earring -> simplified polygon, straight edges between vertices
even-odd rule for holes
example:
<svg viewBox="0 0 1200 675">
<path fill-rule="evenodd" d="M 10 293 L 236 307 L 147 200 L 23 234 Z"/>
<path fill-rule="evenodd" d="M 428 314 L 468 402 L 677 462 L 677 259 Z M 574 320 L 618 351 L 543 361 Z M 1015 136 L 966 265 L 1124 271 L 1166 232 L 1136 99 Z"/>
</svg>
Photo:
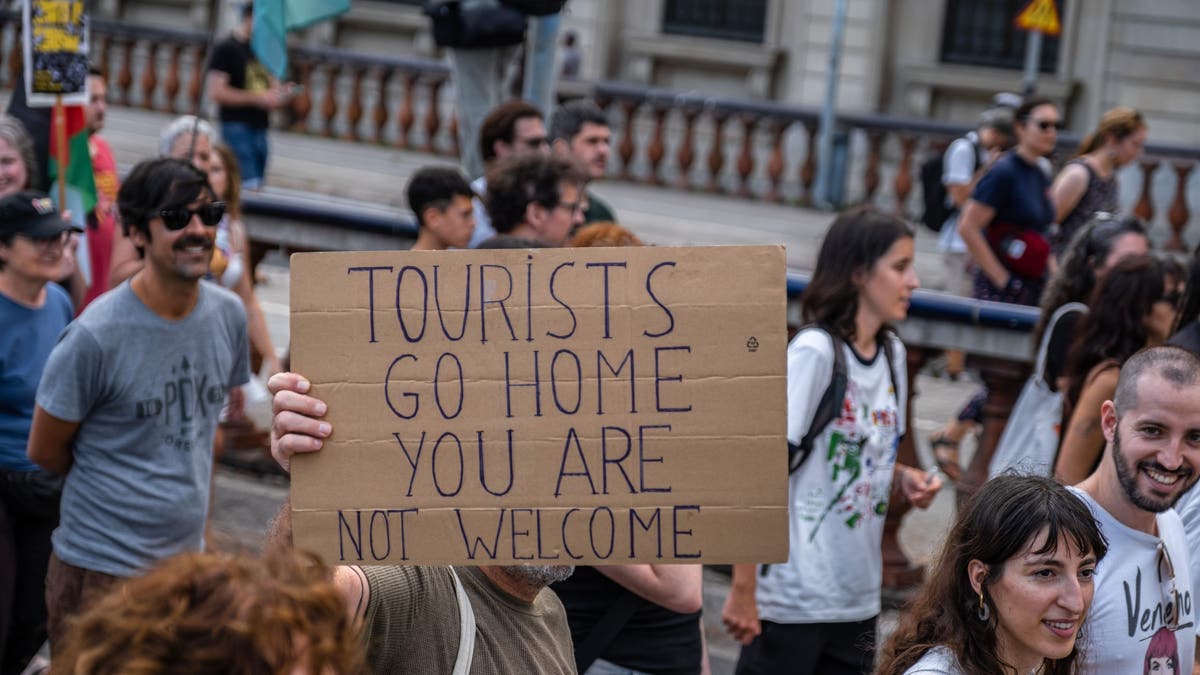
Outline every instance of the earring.
<svg viewBox="0 0 1200 675">
<path fill-rule="evenodd" d="M 976 613 L 978 619 L 981 621 L 986 623 L 990 618 L 990 607 L 985 603 L 984 595 L 981 590 L 979 597 L 979 606 Z"/>
</svg>

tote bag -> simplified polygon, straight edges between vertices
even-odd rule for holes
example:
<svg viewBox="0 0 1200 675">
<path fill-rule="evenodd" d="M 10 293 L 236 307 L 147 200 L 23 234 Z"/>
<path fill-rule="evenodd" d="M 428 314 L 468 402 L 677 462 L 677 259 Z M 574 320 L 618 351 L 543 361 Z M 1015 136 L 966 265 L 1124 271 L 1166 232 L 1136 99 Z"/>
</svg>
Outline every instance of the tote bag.
<svg viewBox="0 0 1200 675">
<path fill-rule="evenodd" d="M 1059 320 L 1070 312 L 1087 312 L 1087 306 L 1077 302 L 1064 304 L 1052 316 L 1039 344 L 1034 371 L 1023 387 L 1003 432 L 989 466 L 988 479 L 1010 470 L 1025 474 L 1049 477 L 1052 473 L 1059 443 L 1063 401 L 1061 392 L 1052 391 L 1045 380 L 1044 373 L 1050 339 Z"/>
</svg>

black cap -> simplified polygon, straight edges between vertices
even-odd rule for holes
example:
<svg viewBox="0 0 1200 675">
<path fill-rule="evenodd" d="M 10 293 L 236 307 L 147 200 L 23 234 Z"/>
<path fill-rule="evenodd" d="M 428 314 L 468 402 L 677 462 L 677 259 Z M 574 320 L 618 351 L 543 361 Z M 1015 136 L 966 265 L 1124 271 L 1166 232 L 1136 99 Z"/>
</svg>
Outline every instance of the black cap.
<svg viewBox="0 0 1200 675">
<path fill-rule="evenodd" d="M 83 230 L 71 222 L 64 220 L 49 197 L 41 192 L 27 190 L 13 194 L 0 200 L 0 232 L 7 234 L 19 234 L 31 237 L 52 237 L 68 230 L 79 232 Z"/>
</svg>

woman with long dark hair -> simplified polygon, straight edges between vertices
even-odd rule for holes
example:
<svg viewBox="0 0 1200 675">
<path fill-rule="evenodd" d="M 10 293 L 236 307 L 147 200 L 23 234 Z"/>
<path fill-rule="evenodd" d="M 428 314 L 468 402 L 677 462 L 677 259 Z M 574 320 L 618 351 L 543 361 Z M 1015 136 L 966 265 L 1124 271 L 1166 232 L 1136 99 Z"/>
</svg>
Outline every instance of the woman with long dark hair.
<svg viewBox="0 0 1200 675">
<path fill-rule="evenodd" d="M 1070 351 L 1065 374 L 1068 380 L 1065 403 L 1069 412 L 1055 469 L 1055 476 L 1067 484 L 1076 484 L 1091 473 L 1099 459 L 1105 443 L 1100 424 L 1100 405 L 1114 396 L 1121 364 L 1136 352 L 1146 347 L 1164 344 L 1174 324 L 1182 282 L 1181 275 L 1169 274 L 1167 265 L 1151 256 L 1135 256 L 1122 261 L 1101 281 L 1088 304 L 1092 309 L 1082 321 Z"/>
<path fill-rule="evenodd" d="M 1034 672 L 1044 675 L 1068 675 L 1075 672 L 1078 637 L 1094 593 L 1093 572 L 1109 547 L 1086 503 L 1050 478 L 1003 474 L 985 483 L 954 523 L 935 566 L 885 646 L 875 675 L 1023 675 Z"/>
<path fill-rule="evenodd" d="M 1051 330 L 1049 354 L 1047 360 L 1045 377 L 1052 390 L 1058 390 L 1058 379 L 1066 366 L 1067 355 L 1075 329 L 1084 312 L 1065 314 L 1054 327 L 1049 325 L 1050 318 L 1062 307 L 1070 303 L 1087 303 L 1097 284 L 1118 262 L 1132 256 L 1146 254 L 1149 250 L 1149 242 L 1144 225 L 1136 217 L 1115 215 L 1103 212 L 1094 215 L 1077 233 L 1065 251 L 1059 268 L 1049 281 L 1041 299 L 1041 315 L 1034 331 L 1033 344 L 1038 345 L 1046 331 Z"/>
<path fill-rule="evenodd" d="M 788 563 L 767 566 L 735 565 L 731 590 L 722 617 L 729 632 L 743 644 L 737 673 L 868 673 L 874 658 L 875 623 L 880 607 L 882 529 L 889 499 L 896 496 L 924 509 L 942 486 L 938 476 L 896 463 L 897 445 L 905 430 L 906 377 L 904 347 L 888 326 L 904 319 L 918 280 L 913 267 L 913 232 L 900 220 L 867 209 L 842 214 L 827 231 L 803 304 L 803 316 L 809 327 L 801 330 L 788 346 L 788 444 L 812 450 L 794 454 L 789 481 L 790 550 Z M 845 379 L 843 398 L 831 400 L 833 413 L 821 424 L 815 423 L 840 361 Z"/>
</svg>

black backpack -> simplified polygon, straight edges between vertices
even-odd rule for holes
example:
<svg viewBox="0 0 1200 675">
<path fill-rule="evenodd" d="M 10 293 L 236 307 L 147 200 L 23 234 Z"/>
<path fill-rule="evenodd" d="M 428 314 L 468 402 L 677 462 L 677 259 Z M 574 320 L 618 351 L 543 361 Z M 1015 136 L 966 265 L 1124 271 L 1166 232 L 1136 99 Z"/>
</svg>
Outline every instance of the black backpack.
<svg viewBox="0 0 1200 675">
<path fill-rule="evenodd" d="M 920 177 L 924 206 L 921 222 L 933 232 L 940 232 L 947 219 L 956 212 L 958 208 L 948 205 L 948 190 L 943 182 L 945 150 L 924 161 L 920 166 Z M 982 165 L 981 147 L 977 141 L 964 136 L 971 141 L 975 151 L 975 171 Z"/>
<path fill-rule="evenodd" d="M 516 9 L 528 16 L 544 16 L 560 13 L 567 0 L 500 0 L 500 4 Z"/>
<path fill-rule="evenodd" d="M 841 337 L 822 326 L 811 324 L 801 327 L 801 331 L 811 328 L 820 330 L 829 336 L 833 349 L 833 370 L 830 381 L 817 405 L 813 418 L 805 435 L 798 444 L 788 443 L 788 457 L 789 475 L 799 469 L 811 454 L 815 441 L 828 425 L 839 417 L 845 396 L 848 374 L 843 346 L 845 342 Z M 895 389 L 893 355 L 891 351 L 891 331 L 883 331 L 877 348 L 882 351 L 887 362 L 889 380 L 897 397 L 900 393 Z"/>
</svg>

